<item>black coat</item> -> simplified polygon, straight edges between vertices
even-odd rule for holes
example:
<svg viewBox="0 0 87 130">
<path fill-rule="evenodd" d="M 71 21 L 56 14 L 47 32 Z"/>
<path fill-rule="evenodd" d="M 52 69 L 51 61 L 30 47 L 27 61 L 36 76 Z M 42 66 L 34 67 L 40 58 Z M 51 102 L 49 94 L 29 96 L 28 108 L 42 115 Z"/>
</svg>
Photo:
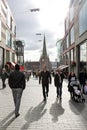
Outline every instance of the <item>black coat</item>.
<svg viewBox="0 0 87 130">
<path fill-rule="evenodd" d="M 10 88 L 21 88 L 25 89 L 26 84 L 25 77 L 24 73 L 21 72 L 17 70 L 16 70 L 12 72 L 9 77 L 8 81 Z"/>
<path fill-rule="evenodd" d="M 57 88 L 61 83 L 61 77 L 57 72 L 54 77 L 54 84 Z"/>
<path fill-rule="evenodd" d="M 86 73 L 82 72 L 80 72 L 79 75 L 79 80 L 81 84 L 85 84 L 86 77 Z"/>
<path fill-rule="evenodd" d="M 40 74 L 39 79 L 39 84 L 42 80 L 42 85 L 46 85 L 50 83 L 51 83 L 51 75 L 49 71 L 44 72 L 43 70 Z"/>
</svg>

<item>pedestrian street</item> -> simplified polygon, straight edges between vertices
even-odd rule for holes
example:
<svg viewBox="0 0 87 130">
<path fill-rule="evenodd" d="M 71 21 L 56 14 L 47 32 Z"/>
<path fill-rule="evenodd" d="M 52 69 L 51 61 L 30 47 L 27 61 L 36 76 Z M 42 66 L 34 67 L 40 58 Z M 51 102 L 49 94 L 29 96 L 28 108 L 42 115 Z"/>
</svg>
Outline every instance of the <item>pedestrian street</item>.
<svg viewBox="0 0 87 130">
<path fill-rule="evenodd" d="M 56 98 L 56 89 L 54 85 L 53 79 L 52 78 L 52 83 L 49 87 L 49 94 L 46 102 L 43 101 L 42 88 L 41 83 L 40 85 L 38 79 L 31 77 L 29 81 L 27 82 L 26 83 L 26 89 L 24 90 L 21 102 L 20 111 L 20 116 L 17 118 L 15 118 L 14 111 L 14 102 L 13 102 L 11 90 L 8 85 L 8 83 L 6 80 L 6 88 L 4 89 L 2 89 L 1 84 L 1 78 L 0 81 L 0 130 L 87 130 L 87 98 L 85 95 L 86 101 L 85 103 L 77 103 L 73 101 L 70 99 L 70 95 L 67 88 L 67 80 L 65 79 L 63 83 L 63 91 L 62 98 L 61 102 L 60 100 Z"/>
</svg>

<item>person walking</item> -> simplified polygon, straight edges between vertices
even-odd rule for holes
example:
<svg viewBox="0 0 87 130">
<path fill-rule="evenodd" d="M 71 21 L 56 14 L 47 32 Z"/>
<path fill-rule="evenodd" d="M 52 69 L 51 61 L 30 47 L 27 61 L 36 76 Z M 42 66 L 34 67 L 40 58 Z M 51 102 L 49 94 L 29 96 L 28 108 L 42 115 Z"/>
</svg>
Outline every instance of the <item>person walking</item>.
<svg viewBox="0 0 87 130">
<path fill-rule="evenodd" d="M 78 78 L 79 76 L 79 80 L 82 88 L 82 92 L 84 93 L 84 87 L 86 80 L 86 74 L 84 70 L 82 69 L 80 72 Z"/>
<path fill-rule="evenodd" d="M 52 81 L 50 72 L 48 71 L 46 65 L 43 66 L 43 71 L 40 72 L 39 77 L 39 84 L 40 84 L 42 80 L 42 88 L 44 101 L 46 101 L 46 97 L 48 97 L 49 87 L 49 82 L 51 85 L 51 81 Z"/>
<path fill-rule="evenodd" d="M 76 75 L 73 71 L 69 74 L 68 79 L 68 87 L 70 84 L 70 82 L 73 82 L 71 81 L 76 80 Z"/>
<path fill-rule="evenodd" d="M 3 67 L 1 75 L 2 83 L 2 88 L 4 89 L 6 87 L 6 83 L 5 82 L 8 77 L 9 77 L 10 73 L 10 67 L 7 63 L 4 68 Z"/>
<path fill-rule="evenodd" d="M 54 84 L 56 87 L 57 98 L 60 98 L 61 101 L 62 97 L 62 82 L 60 73 L 60 69 L 57 69 L 54 77 Z"/>
<path fill-rule="evenodd" d="M 6 76 L 6 71 L 4 67 L 2 70 L 1 76 L 2 84 L 2 86 L 3 90 L 6 86 L 5 81 L 7 77 Z"/>
<path fill-rule="evenodd" d="M 61 86 L 63 83 L 63 81 L 66 76 L 65 75 L 62 70 L 60 70 L 61 82 Z"/>
<path fill-rule="evenodd" d="M 20 115 L 19 112 L 20 104 L 23 91 L 24 90 L 26 85 L 25 76 L 23 72 L 20 72 L 20 67 L 17 63 L 15 66 L 15 70 L 12 72 L 11 73 L 8 80 L 8 83 L 12 91 L 14 101 L 15 109 L 15 117 L 18 117 Z"/>
</svg>

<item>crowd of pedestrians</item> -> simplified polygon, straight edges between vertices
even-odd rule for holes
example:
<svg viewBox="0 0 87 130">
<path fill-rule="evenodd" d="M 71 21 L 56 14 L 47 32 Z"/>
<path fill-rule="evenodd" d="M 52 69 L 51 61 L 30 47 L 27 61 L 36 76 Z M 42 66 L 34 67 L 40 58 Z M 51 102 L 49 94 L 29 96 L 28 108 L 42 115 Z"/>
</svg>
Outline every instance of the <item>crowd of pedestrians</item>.
<svg viewBox="0 0 87 130">
<path fill-rule="evenodd" d="M 15 117 L 18 117 L 20 115 L 19 112 L 20 105 L 21 101 L 22 94 L 24 89 L 25 89 L 26 85 L 26 77 L 28 76 L 27 74 L 20 71 L 20 65 L 16 64 L 14 68 L 14 70 L 10 70 L 9 66 L 7 65 L 6 64 L 4 68 L 3 69 L 1 78 L 2 80 L 2 88 L 5 88 L 6 86 L 5 82 L 6 78 L 8 78 L 8 82 L 10 89 L 11 87 L 14 102 L 15 108 Z M 60 99 L 61 101 L 62 97 L 63 81 L 64 78 L 66 78 L 66 76 L 63 72 L 63 71 L 57 68 L 53 75 L 52 74 L 51 76 L 51 72 L 47 70 L 46 64 L 45 66 L 44 64 L 43 69 L 39 74 L 39 84 L 43 85 L 42 86 L 43 101 L 46 102 L 47 100 L 47 99 L 49 92 L 49 86 L 52 82 L 52 76 L 53 76 L 54 81 L 54 85 L 56 88 L 56 97 Z M 79 74 L 78 79 L 82 87 L 84 93 L 84 86 L 87 91 L 86 75 L 82 70 Z M 74 72 L 72 72 L 68 75 L 68 91 L 70 91 L 69 89 L 70 89 L 69 87 L 72 80 L 76 80 L 77 78 L 77 77 Z M 28 82 L 29 78 L 29 76 L 27 79 Z"/>
</svg>

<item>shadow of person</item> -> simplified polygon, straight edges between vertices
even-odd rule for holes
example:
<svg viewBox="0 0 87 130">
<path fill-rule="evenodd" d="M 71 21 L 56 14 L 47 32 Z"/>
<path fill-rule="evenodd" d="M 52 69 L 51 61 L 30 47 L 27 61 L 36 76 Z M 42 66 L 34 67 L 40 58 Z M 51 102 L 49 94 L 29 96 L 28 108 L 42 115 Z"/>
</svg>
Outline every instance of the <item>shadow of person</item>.
<svg viewBox="0 0 87 130">
<path fill-rule="evenodd" d="M 84 111 L 85 107 L 86 107 L 84 103 L 80 103 L 70 100 L 69 99 L 69 104 L 71 111 L 75 113 L 76 115 L 80 115 L 80 114 L 84 113 Z"/>
<path fill-rule="evenodd" d="M 29 128 L 30 124 L 36 121 L 40 120 L 41 117 L 46 113 L 47 109 L 44 109 L 44 108 L 46 104 L 46 102 L 41 102 L 41 103 L 37 105 L 37 106 L 33 108 L 33 107 L 30 108 L 26 114 L 25 117 L 26 122 L 21 129 L 22 130 L 26 129 L 27 130 Z"/>
<path fill-rule="evenodd" d="M 3 88 L 0 88 L 0 90 L 3 90 Z"/>
<path fill-rule="evenodd" d="M 0 122 L 0 130 L 6 130 L 9 125 L 15 120 L 15 117 L 13 117 L 10 119 L 9 119 L 14 113 L 14 111 L 13 111 L 1 121 Z"/>
<path fill-rule="evenodd" d="M 52 119 L 53 122 L 57 122 L 58 121 L 58 117 L 62 115 L 63 113 L 64 115 L 64 111 L 65 111 L 63 107 L 62 106 L 62 100 L 60 100 L 56 99 L 56 100 L 52 105 L 50 109 L 50 114 L 51 114 L 53 118 Z"/>
</svg>

